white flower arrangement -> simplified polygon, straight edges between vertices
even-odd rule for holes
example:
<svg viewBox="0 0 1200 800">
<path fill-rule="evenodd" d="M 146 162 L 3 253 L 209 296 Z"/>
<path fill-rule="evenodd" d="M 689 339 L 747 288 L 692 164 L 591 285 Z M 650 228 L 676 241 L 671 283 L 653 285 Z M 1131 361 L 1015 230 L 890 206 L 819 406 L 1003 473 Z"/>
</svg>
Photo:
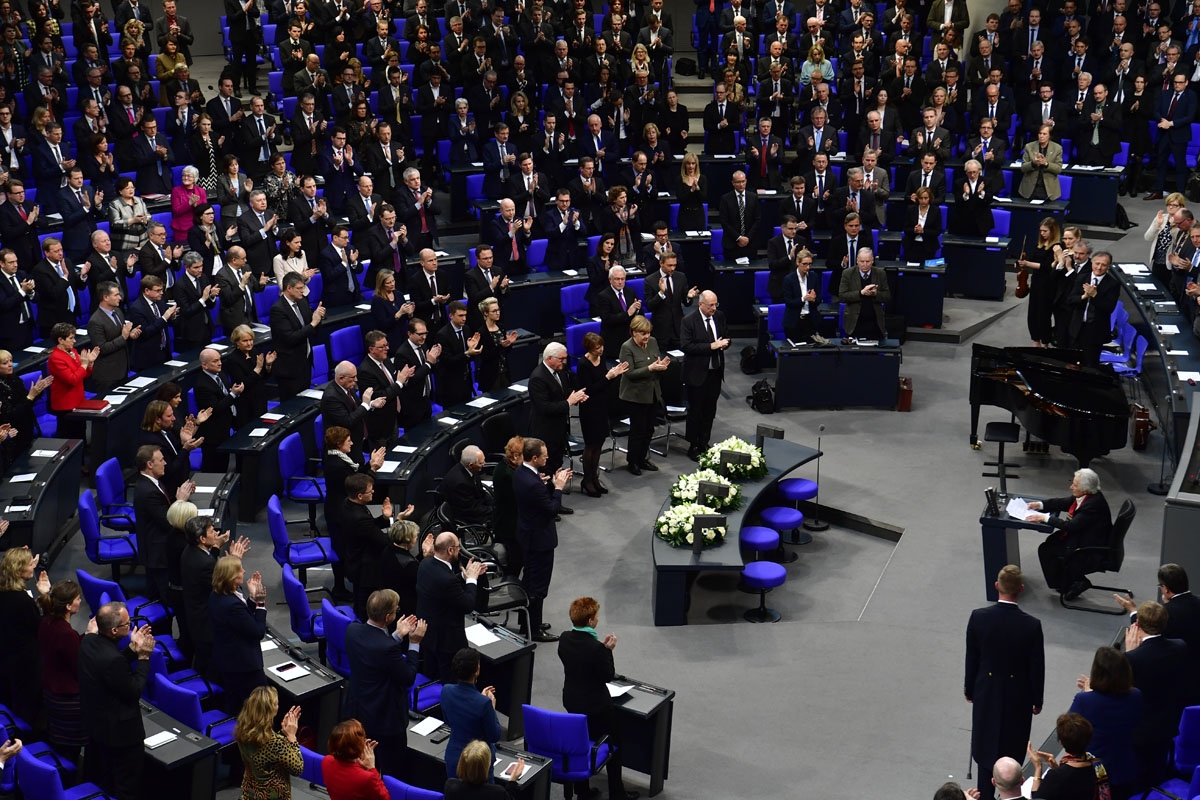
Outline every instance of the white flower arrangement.
<svg viewBox="0 0 1200 800">
<path fill-rule="evenodd" d="M 745 440 L 737 437 L 731 437 L 712 446 L 700 456 L 699 462 L 702 468 L 713 470 L 734 480 L 754 480 L 765 476 L 768 471 L 766 460 L 762 450 Z M 750 465 L 722 465 L 721 451 L 728 451 L 748 454 L 750 458 Z"/>
<path fill-rule="evenodd" d="M 724 497 L 706 497 L 706 503 L 718 511 L 734 510 L 742 506 L 743 498 L 739 487 L 727 478 L 710 469 L 701 469 L 689 474 L 681 475 L 672 486 L 670 494 L 673 505 L 697 502 L 699 494 L 699 483 L 706 482 L 721 484 L 730 488 L 730 492 Z"/>
<path fill-rule="evenodd" d="M 678 547 L 691 547 L 694 541 L 693 526 L 693 518 L 698 515 L 713 514 L 717 512 L 712 508 L 694 503 L 685 503 L 671 507 L 655 521 L 655 534 L 672 545 Z M 726 534 L 725 527 L 703 529 L 704 546 L 714 546 L 722 543 Z"/>
</svg>

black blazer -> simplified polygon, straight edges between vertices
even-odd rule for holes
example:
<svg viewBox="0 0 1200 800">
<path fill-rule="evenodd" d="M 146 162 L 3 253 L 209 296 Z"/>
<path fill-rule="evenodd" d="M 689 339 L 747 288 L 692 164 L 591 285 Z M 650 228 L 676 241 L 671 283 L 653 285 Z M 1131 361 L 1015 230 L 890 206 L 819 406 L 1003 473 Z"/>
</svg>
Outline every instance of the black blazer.
<svg viewBox="0 0 1200 800">
<path fill-rule="evenodd" d="M 320 404 L 320 411 L 324 418 L 325 429 L 335 426 L 343 427 L 349 429 L 353 445 L 352 454 L 361 453 L 364 437 L 364 420 L 367 416 L 367 410 L 362 403 L 361 395 L 357 390 L 353 390 L 354 397 L 353 401 L 346 390 L 335 382 L 331 381 L 323 389 Z"/>
<path fill-rule="evenodd" d="M 383 363 L 384 369 L 380 369 L 373 358 L 367 356 L 358 366 L 358 388 L 364 392 L 369 388 L 373 389 L 373 398 L 386 397 L 388 402 L 381 408 L 368 411 L 365 416 L 366 437 L 369 442 L 381 444 L 391 440 L 397 434 L 397 424 L 396 399 L 400 397 L 403 388 L 394 380 L 397 369 L 388 358 Z"/>
<path fill-rule="evenodd" d="M 223 393 L 209 373 L 196 375 L 193 391 L 197 408 L 201 411 L 209 407 L 214 411 L 209 419 L 198 427 L 196 435 L 205 438 L 203 446 L 206 452 L 214 452 L 219 445 L 227 440 L 234 425 L 234 408 L 238 398 Z M 222 374 L 218 377 L 227 388 L 232 387 L 227 375 Z"/>
<path fill-rule="evenodd" d="M 218 554 L 192 546 L 184 550 L 180 559 L 183 595 L 183 609 L 190 633 L 195 642 L 209 644 L 213 642 L 212 628 L 209 615 L 209 598 L 212 593 L 212 577 Z"/>
<path fill-rule="evenodd" d="M 648 274 L 644 282 L 645 310 L 652 315 L 652 334 L 663 350 L 674 349 L 679 346 L 682 321 L 684 317 L 683 308 L 691 305 L 691 300 L 688 296 L 688 287 L 687 277 L 677 268 L 671 279 L 672 294 L 669 298 L 660 296 L 658 287 L 662 274 L 659 269 Z"/>
<path fill-rule="evenodd" d="M 417 613 L 417 588 L 418 570 L 420 561 L 408 550 L 394 546 L 381 559 L 381 573 L 384 585 L 396 591 L 399 596 L 399 611 L 405 615 Z"/>
<path fill-rule="evenodd" d="M 439 494 L 443 502 L 449 503 L 452 517 L 456 520 L 479 524 L 488 522 L 492 514 L 492 505 L 490 497 L 483 488 L 478 475 L 471 472 L 460 463 L 456 463 L 448 470 L 439 487 Z"/>
<path fill-rule="evenodd" d="M 165 429 L 157 433 L 146 430 L 139 430 L 136 437 L 136 446 L 150 445 L 160 448 L 167 463 L 166 472 L 160 481 L 168 498 L 173 498 L 178 487 L 190 477 L 189 451 L 183 448 L 178 435 L 173 429 Z M 183 536 L 173 536 L 168 540 L 181 545 Z M 177 569 L 178 563 L 168 565 L 172 570 Z M 178 548 L 170 552 L 177 554 Z"/>
<path fill-rule="evenodd" d="M 467 356 L 464 347 L 459 341 L 452 324 L 445 324 L 435 336 L 435 343 L 442 346 L 441 354 L 435 366 L 437 400 L 442 406 L 447 408 L 470 399 L 474 394 L 471 371 L 472 357 Z M 473 332 L 466 326 L 462 330 L 465 339 L 469 341 Z M 445 291 L 440 284 L 438 289 Z"/>
<path fill-rule="evenodd" d="M 426 392 L 432 372 L 432 365 L 418 357 L 407 339 L 393 354 L 393 363 L 399 367 L 412 365 L 415 371 L 413 376 L 405 384 L 400 393 L 401 408 L 400 415 L 400 426 L 408 428 L 429 417 L 431 410 L 431 393 Z"/>
<path fill-rule="evenodd" d="M 723 379 L 726 351 L 713 351 L 710 347 L 711 340 L 701 314 L 695 313 L 687 316 L 683 321 L 681 336 L 681 348 L 684 352 L 683 378 L 689 386 L 697 387 L 703 384 L 712 371 L 710 365 L 712 356 L 717 353 L 720 369 L 716 371 L 719 380 Z M 717 338 L 729 338 L 728 326 L 723 312 L 718 309 L 714 313 L 712 319 L 715 326 Z"/>
<path fill-rule="evenodd" d="M 521 466 L 514 471 L 513 488 L 519 513 L 515 537 L 525 552 L 552 551 L 558 543 L 555 519 L 561 505 L 561 491 L 555 488 L 551 482 L 543 483 L 540 477 L 527 467 Z"/>
<path fill-rule="evenodd" d="M 364 267 L 358 258 L 351 260 L 347 249 L 347 263 L 343 262 L 332 245 L 328 245 L 320 253 L 319 269 L 323 279 L 323 288 L 322 300 L 329 308 L 355 304 L 362 300 L 361 288 L 358 275 L 362 274 Z M 353 208 L 357 203 L 351 199 L 348 207 Z M 353 279 L 354 289 L 349 288 Z"/>
<path fill-rule="evenodd" d="M 1101 546 L 1108 543 L 1112 528 L 1110 508 L 1102 492 L 1089 496 L 1078 507 L 1072 517 L 1058 516 L 1056 512 L 1066 512 L 1074 501 L 1074 497 L 1051 498 L 1042 501 L 1042 510 L 1050 515 L 1048 523 L 1057 530 L 1051 536 L 1071 549 L 1086 546 Z"/>
<path fill-rule="evenodd" d="M 357 470 L 340 457 L 331 455 L 326 451 L 323 457 L 323 469 L 326 481 L 325 516 L 335 550 L 344 559 L 346 552 L 343 543 L 344 537 L 341 516 L 345 506 L 346 495 L 345 481 L 349 476 L 359 473 L 375 476 L 368 464 L 351 452 L 348 457 L 358 464 Z"/>
<path fill-rule="evenodd" d="M 401 743 L 406 741 L 409 704 L 408 690 L 417 678 L 418 666 L 416 655 L 410 656 L 406 641 L 397 641 L 385 630 L 366 623 L 354 622 L 348 627 L 345 637 L 345 648 L 351 667 L 349 684 L 342 710 L 343 717 L 353 717 L 359 720 L 372 737 L 380 736 L 397 737 Z"/>
<path fill-rule="evenodd" d="M 272 336 L 272 344 L 277 354 L 277 359 L 273 367 L 273 374 L 278 379 L 300 378 L 311 375 L 312 359 L 308 339 L 314 335 L 316 328 L 311 325 L 313 313 L 307 301 L 301 298 L 297 303 L 303 323 L 292 310 L 289 301 L 281 296 L 271 308 L 269 317 Z"/>
<path fill-rule="evenodd" d="M 531 435 L 543 439 L 549 452 L 561 454 L 565 451 L 569 437 L 570 407 L 567 402 L 567 396 L 572 389 L 572 374 L 566 368 L 558 373 L 562 380 L 561 386 L 544 363 L 540 363 L 533 369 L 528 382 L 528 392 L 531 406 L 529 428 Z M 557 465 L 550 464 L 548 468 L 555 469 Z"/>
<path fill-rule="evenodd" d="M 166 303 L 161 301 L 156 303 L 159 315 L 155 315 L 146 296 L 141 296 L 128 305 L 128 320 L 141 329 L 142 333 L 138 338 L 130 342 L 131 369 L 138 371 L 163 364 L 172 356 L 172 340 L 171 323 L 161 317 L 167 310 Z"/>
<path fill-rule="evenodd" d="M 595 637 L 583 631 L 569 630 L 561 634 L 558 646 L 558 655 L 564 667 L 564 680 L 562 693 L 563 705 L 567 713 L 586 714 L 607 713 L 613 706 L 606 684 L 615 677 L 614 653 Z"/>
<path fill-rule="evenodd" d="M 383 588 L 381 562 L 391 546 L 387 531 L 391 521 L 384 516 L 373 517 L 368 507 L 352 502 L 347 499 L 341 513 L 341 521 L 346 544 L 346 566 L 349 577 L 355 584 L 369 590 Z"/>
<path fill-rule="evenodd" d="M 181 536 L 179 532 L 173 530 L 167 520 L 167 512 L 172 500 L 147 477 L 139 475 L 134 483 L 134 491 L 133 504 L 138 523 L 138 533 L 139 555 L 142 562 L 147 568 L 167 569 L 168 565 L 168 539 L 173 536 Z"/>
<path fill-rule="evenodd" d="M 1144 714 L 1134 733 L 1134 741 L 1158 743 L 1168 741 L 1177 733 L 1183 706 L 1183 699 L 1188 690 L 1188 683 L 1194 676 L 1187 672 L 1188 657 L 1187 644 L 1181 640 L 1159 636 L 1142 642 L 1137 648 L 1126 653 L 1133 675 L 1134 686 L 1142 691 Z"/>
<path fill-rule="evenodd" d="M 83 727 L 90 740 L 101 742 L 108 746 L 122 746 L 135 745 L 144 739 L 145 734 L 139 702 L 149 676 L 149 660 L 138 660 L 129 649 L 119 649 L 116 641 L 97 634 L 87 634 L 82 638 L 78 656 L 80 701 L 83 714 Z M 137 666 L 134 670 L 129 669 L 131 661 Z"/>
<path fill-rule="evenodd" d="M 847 203 L 850 196 L 849 186 L 842 186 L 833 191 L 827 206 L 827 214 L 828 226 L 834 230 L 842 229 L 845 217 L 851 212 L 847 207 Z M 877 229 L 881 227 L 876 208 L 876 199 L 873 191 L 869 191 L 864 188 L 858 192 L 858 207 L 857 212 L 860 216 L 863 229 Z"/>
<path fill-rule="evenodd" d="M 434 304 L 430 287 L 428 274 L 419 268 L 407 282 L 408 291 L 415 307 L 414 316 L 425 321 L 429 327 L 431 335 L 445 320 L 446 314 L 443 306 Z M 437 272 L 435 276 L 438 294 L 453 294 L 449 276 L 443 273 Z M 433 342 L 429 340 L 428 345 L 432 346 Z"/>
<path fill-rule="evenodd" d="M 789 255 L 787 242 L 782 234 L 769 239 L 767 245 L 767 260 L 770 273 L 768 277 L 767 289 L 772 303 L 782 302 L 784 281 L 787 275 L 795 271 L 794 258 Z M 806 244 L 798 234 L 792 241 L 794 250 Z M 806 200 L 804 204 L 807 207 L 814 204 Z"/>
<path fill-rule="evenodd" d="M 736 193 L 731 191 L 722 195 L 719 204 L 719 218 L 724 232 L 724 250 L 728 258 L 731 252 L 740 255 L 751 255 L 756 248 L 761 214 L 760 204 L 756 194 L 747 191 L 745 195 L 745 234 L 751 241 L 743 253 L 736 245 L 740 220 Z"/>
<path fill-rule="evenodd" d="M 623 290 L 627 308 L 622 308 L 621 304 L 611 286 L 597 290 L 592 294 L 591 306 L 592 316 L 600 316 L 601 334 L 605 343 L 604 358 L 613 359 L 618 357 L 620 346 L 630 338 L 629 327 L 631 317 L 626 309 L 639 299 L 627 284 Z"/>
<path fill-rule="evenodd" d="M 253 297 L 253 293 L 259 290 L 257 280 L 252 280 L 244 289 L 241 285 L 239 274 L 231 267 L 225 263 L 215 277 L 216 282 L 220 289 L 218 319 L 221 327 L 227 334 L 238 326 L 252 322 L 256 320 Z"/>
<path fill-rule="evenodd" d="M 212 592 L 207 603 L 214 642 L 221 642 L 221 647 L 214 647 L 212 661 L 213 668 L 222 674 L 260 671 L 264 668 L 260 643 L 266 632 L 266 608 L 256 608 L 254 601 L 247 596 L 244 602 L 235 595 Z"/>
<path fill-rule="evenodd" d="M 256 373 L 257 354 L 253 349 L 248 355 L 244 355 L 237 349 L 223 357 L 222 369 L 229 377 L 231 384 L 243 383 L 243 391 L 237 402 L 237 425 L 240 426 L 257 419 L 267 412 L 268 402 L 267 372 L 265 366 L 262 373 Z"/>
<path fill-rule="evenodd" d="M 422 650 L 427 653 L 452 654 L 468 646 L 464 624 L 464 615 L 475 609 L 477 584 L 466 584 L 457 565 L 452 569 L 444 562 L 432 557 L 421 560 L 417 574 L 417 598 L 416 615 L 427 622 L 427 632 L 422 641 Z"/>
<path fill-rule="evenodd" d="M 191 277 L 185 274 L 176 284 L 174 288 L 175 299 L 179 310 L 175 319 L 175 346 L 177 351 L 182 353 L 205 345 L 213 341 L 214 328 L 210 309 L 216 301 L 211 298 L 206 302 L 201 302 L 201 295 L 205 287 L 211 284 L 212 280 L 207 273 L 200 276 L 194 285 Z"/>
</svg>

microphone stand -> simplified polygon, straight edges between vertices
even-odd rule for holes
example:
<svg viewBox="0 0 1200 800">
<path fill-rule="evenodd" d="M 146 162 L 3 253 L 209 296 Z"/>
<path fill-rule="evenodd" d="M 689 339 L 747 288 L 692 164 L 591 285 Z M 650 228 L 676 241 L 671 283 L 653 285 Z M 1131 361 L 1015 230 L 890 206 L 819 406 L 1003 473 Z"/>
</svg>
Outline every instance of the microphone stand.
<svg viewBox="0 0 1200 800">
<path fill-rule="evenodd" d="M 829 522 L 824 521 L 819 518 L 820 507 L 819 502 L 820 465 L 821 437 L 819 433 L 818 438 L 818 455 L 816 468 L 817 470 L 816 478 L 817 488 L 817 493 L 814 497 L 814 515 L 810 518 L 806 518 L 802 524 L 806 530 L 818 532 L 828 530 L 830 526 Z"/>
</svg>

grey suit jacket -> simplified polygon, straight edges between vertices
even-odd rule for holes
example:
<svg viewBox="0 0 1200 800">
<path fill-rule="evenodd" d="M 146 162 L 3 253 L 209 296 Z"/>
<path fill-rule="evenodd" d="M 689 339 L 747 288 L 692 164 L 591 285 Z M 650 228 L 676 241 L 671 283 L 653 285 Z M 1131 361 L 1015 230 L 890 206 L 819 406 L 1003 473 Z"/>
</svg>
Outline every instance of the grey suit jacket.
<svg viewBox="0 0 1200 800">
<path fill-rule="evenodd" d="M 91 379 L 98 388 L 108 389 L 124 381 L 129 371 L 128 341 L 121 336 L 121 330 L 103 310 L 98 308 L 90 317 L 87 328 L 92 347 L 99 347 L 100 353 L 92 372 Z M 128 319 L 123 309 L 117 309 L 115 313 L 122 322 Z"/>
<path fill-rule="evenodd" d="M 1048 165 L 1042 170 L 1048 199 L 1057 201 L 1061 196 L 1061 189 L 1058 176 L 1063 167 L 1063 157 L 1061 145 L 1051 140 L 1047 146 L 1046 160 Z M 1040 150 L 1036 140 L 1025 145 L 1022 155 L 1021 164 L 1022 177 L 1018 190 L 1020 197 L 1028 199 L 1032 195 L 1039 171 L 1033 163 L 1033 157 Z"/>
<path fill-rule="evenodd" d="M 861 308 L 862 298 L 857 267 L 852 266 L 842 271 L 840 282 L 839 293 L 839 300 L 846 305 L 844 316 L 844 328 L 848 335 L 855 330 Z M 877 287 L 874 308 L 878 327 L 881 332 L 886 331 L 885 315 L 883 306 L 891 301 L 890 292 L 886 274 L 882 268 L 876 266 L 871 269 L 871 280 Z"/>
<path fill-rule="evenodd" d="M 661 357 L 657 341 L 651 335 L 645 349 L 636 346 L 631 337 L 620 346 L 619 360 L 630 364 L 628 371 L 622 375 L 619 391 L 620 399 L 629 402 L 644 404 L 660 403 L 662 399 L 660 384 L 660 373 L 649 370 L 649 365 Z"/>
</svg>

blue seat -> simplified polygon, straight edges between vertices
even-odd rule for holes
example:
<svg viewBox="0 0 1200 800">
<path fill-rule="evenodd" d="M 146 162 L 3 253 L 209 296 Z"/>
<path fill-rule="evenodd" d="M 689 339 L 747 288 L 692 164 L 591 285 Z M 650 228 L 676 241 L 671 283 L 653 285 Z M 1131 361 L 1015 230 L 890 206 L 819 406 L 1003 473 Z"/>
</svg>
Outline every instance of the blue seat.
<svg viewBox="0 0 1200 800">
<path fill-rule="evenodd" d="M 362 361 L 364 354 L 364 348 L 363 335 L 359 325 L 353 325 L 333 332 L 330 338 L 330 356 L 334 366 L 344 360 L 356 365 Z"/>
<path fill-rule="evenodd" d="M 767 309 L 767 328 L 769 337 L 772 341 L 784 339 L 786 334 L 783 324 L 783 320 L 786 310 L 786 305 L 782 303 L 769 305 Z"/>
<path fill-rule="evenodd" d="M 1119 345 L 1119 351 L 1103 351 L 1100 356 L 1101 363 L 1124 364 L 1129 361 L 1133 353 L 1134 341 L 1137 335 L 1136 329 L 1126 321 L 1116 325 L 1117 331 L 1117 341 Z M 1121 304 L 1117 308 L 1124 308 Z"/>
<path fill-rule="evenodd" d="M 591 257 L 596 255 L 598 244 L 602 236 L 600 235 L 596 235 L 592 236 L 589 236 L 587 240 L 587 246 L 588 256 Z"/>
<path fill-rule="evenodd" d="M 723 229 L 712 229 L 710 248 L 713 257 L 719 260 L 723 260 L 725 256 L 723 248 Z"/>
<path fill-rule="evenodd" d="M 42 762 L 53 766 L 59 772 L 60 777 L 64 777 L 70 782 L 74 783 L 77 775 L 77 767 L 76 763 L 59 754 L 47 742 L 32 742 L 23 744 L 23 751 Z M 15 759 L 6 765 L 6 774 L 10 771 L 15 775 Z M 7 783 L 11 792 L 12 780 L 0 781 L 0 789 Z"/>
<path fill-rule="evenodd" d="M 578 359 L 586 355 L 582 342 L 585 335 L 590 332 L 599 334 L 601 330 L 601 322 L 590 321 L 566 327 L 566 346 L 569 355 Z"/>
<path fill-rule="evenodd" d="M 1173 759 L 1175 768 L 1181 775 L 1194 774 L 1200 764 L 1200 706 L 1189 706 L 1184 709 L 1181 717 L 1177 734 L 1174 738 L 1174 754 Z M 1187 795 L 1190 799 L 1196 796 L 1196 792 L 1191 792 Z"/>
<path fill-rule="evenodd" d="M 564 319 L 564 325 L 568 326 L 577 321 L 588 319 L 589 310 L 586 296 L 588 283 L 565 285 L 560 288 L 560 306 Z"/>
<path fill-rule="evenodd" d="M 796 503 L 817 497 L 818 489 L 817 483 L 811 480 L 799 478 L 781 480 L 776 488 L 781 498 Z"/>
<path fill-rule="evenodd" d="M 162 602 L 139 596 L 127 598 L 119 584 L 96 577 L 83 570 L 76 570 L 77 578 L 86 601 L 94 615 L 104 603 L 101 599 L 101 594 L 107 594 L 111 600 L 126 603 L 132 624 L 147 624 L 154 626 L 167 620 L 170 614 Z"/>
<path fill-rule="evenodd" d="M 1008 236 L 1010 232 L 1011 214 L 1010 210 L 997 208 L 993 210 L 994 223 L 989 235 L 993 236 L 1004 237 Z"/>
<path fill-rule="evenodd" d="M 383 775 L 383 781 L 388 791 L 390 800 L 444 800 L 443 793 L 412 786 L 389 775 Z"/>
<path fill-rule="evenodd" d="M 6 739 L 22 738 L 27 739 L 32 735 L 32 726 L 16 714 L 6 706 L 0 703 L 0 728 L 2 728 Z"/>
<path fill-rule="evenodd" d="M 311 377 L 311 382 L 312 386 L 317 387 L 322 386 L 330 380 L 329 374 L 330 368 L 325 344 L 313 344 L 313 365 Z"/>
<path fill-rule="evenodd" d="M 739 533 L 739 546 L 754 553 L 757 561 L 761 552 L 776 550 L 779 546 L 781 541 L 780 534 L 768 527 L 748 525 L 742 527 Z"/>
<path fill-rule="evenodd" d="M 768 270 L 762 270 L 754 273 L 754 298 L 756 303 L 763 304 L 769 304 L 771 300 L 767 289 L 770 273 Z"/>
<path fill-rule="evenodd" d="M 86 555 L 91 562 L 99 566 L 111 565 L 113 582 L 119 582 L 121 565 L 137 566 L 138 561 L 136 540 L 132 535 L 126 534 L 104 537 L 101 530 L 101 518 L 96 507 L 96 503 L 91 491 L 85 489 L 81 492 L 78 503 L 80 527 L 84 539 Z"/>
<path fill-rule="evenodd" d="M 1139 336 L 1135 339 L 1134 350 L 1134 356 L 1135 362 L 1133 365 L 1125 364 L 1113 364 L 1114 372 L 1121 376 L 1137 378 L 1141 374 L 1143 365 L 1144 356 L 1148 346 L 1148 342 L 1145 337 Z"/>
<path fill-rule="evenodd" d="M 307 643 L 317 643 L 322 664 L 326 662 L 325 647 L 325 630 L 323 613 L 312 609 L 304 586 L 296 576 L 292 567 L 286 564 L 281 566 L 282 572 L 282 582 L 285 599 L 289 609 L 291 628 L 300 641 Z M 338 610 L 349 616 L 353 616 L 353 610 L 348 606 L 337 606 Z"/>
<path fill-rule="evenodd" d="M 311 307 L 315 307 L 323 295 L 323 277 L 319 272 L 312 275 L 309 280 L 307 285 L 309 290 L 308 299 Z"/>
<path fill-rule="evenodd" d="M 338 610 L 327 598 L 322 598 L 322 615 L 326 640 L 326 653 L 328 665 L 341 675 L 349 677 L 350 673 L 350 663 L 345 648 L 345 641 L 347 629 L 353 620 L 353 615 L 347 615 Z"/>
<path fill-rule="evenodd" d="M 318 504 L 324 504 L 326 497 L 326 488 L 324 479 L 306 474 L 306 456 L 301 438 L 298 432 L 292 432 L 281 441 L 278 450 L 278 463 L 280 475 L 284 482 L 283 489 L 285 497 L 293 502 L 304 504 L 308 507 L 308 525 L 313 536 L 319 533 L 316 520 Z"/>
<path fill-rule="evenodd" d="M 223 692 L 222 687 L 210 681 L 194 669 L 187 668 L 174 671 L 169 671 L 165 654 L 156 649 L 150 656 L 150 675 L 161 675 L 173 684 L 179 686 L 195 693 L 203 700 L 209 700 L 220 696 Z M 154 683 L 147 686 L 153 696 Z"/>
<path fill-rule="evenodd" d="M 153 704 L 164 712 L 190 727 L 217 741 L 224 747 L 232 744 L 236 718 L 227 716 L 223 711 L 215 711 L 204 712 L 201 707 L 200 696 L 191 690 L 174 684 L 164 674 L 156 674 L 153 678 Z"/>
<path fill-rule="evenodd" d="M 259 319 L 264 320 L 269 319 L 270 313 L 270 309 L 279 298 L 280 294 L 280 290 L 278 284 L 267 284 L 261 292 L 255 292 L 254 297 L 255 309 Z M 227 335 L 232 332 L 226 331 Z"/>
<path fill-rule="evenodd" d="M 551 778 L 553 782 L 567 784 L 587 781 L 604 767 L 614 751 L 614 746 L 609 744 L 607 735 L 595 741 L 589 738 L 586 715 L 550 711 L 526 704 L 522 705 L 525 728 L 525 747 L 529 752 L 551 759 Z"/>
<path fill-rule="evenodd" d="M 272 494 L 267 503 L 269 531 L 273 545 L 273 555 L 279 566 L 290 565 L 299 571 L 301 583 L 306 583 L 306 569 L 331 563 L 338 560 L 328 537 L 317 537 L 299 542 L 291 542 L 288 537 L 285 520 L 278 496 Z"/>
<path fill-rule="evenodd" d="M 542 272 L 546 271 L 545 266 L 545 261 L 549 240 L 547 239 L 535 239 L 530 242 L 526 254 L 527 265 L 531 270 Z"/>
<path fill-rule="evenodd" d="M 786 580 L 786 568 L 781 564 L 771 561 L 758 560 L 745 565 L 741 573 L 742 585 L 745 590 L 758 593 L 760 600 L 759 606 L 744 613 L 744 618 L 751 622 L 777 622 L 782 616 L 776 611 L 765 606 L 766 592 L 783 584 Z"/>
<path fill-rule="evenodd" d="M 440 704 L 442 684 L 436 679 L 418 673 L 409 691 L 410 708 L 420 713 L 428 713 L 430 709 Z"/>
<path fill-rule="evenodd" d="M 64 789 L 59 771 L 56 765 L 41 759 L 31 751 L 23 749 L 16 757 L 16 783 L 24 797 L 42 800 L 85 800 L 85 798 L 107 798 L 102 789 L 93 783 L 81 783 L 69 789 Z"/>
<path fill-rule="evenodd" d="M 763 524 L 782 534 L 791 530 L 792 536 L 788 541 L 792 544 L 807 544 L 811 542 L 812 536 L 800 530 L 805 515 L 795 508 L 788 506 L 773 506 L 762 509 L 759 515 Z"/>
<path fill-rule="evenodd" d="M 111 458 L 98 465 L 96 472 L 96 489 L 101 513 L 100 522 L 111 529 L 136 534 L 136 519 L 132 503 L 126 501 L 126 486 L 119 462 L 116 458 Z"/>
<path fill-rule="evenodd" d="M 1069 203 L 1071 195 L 1073 180 L 1072 176 L 1066 175 L 1060 175 L 1059 180 L 1061 192 L 1061 198 Z"/>
</svg>

